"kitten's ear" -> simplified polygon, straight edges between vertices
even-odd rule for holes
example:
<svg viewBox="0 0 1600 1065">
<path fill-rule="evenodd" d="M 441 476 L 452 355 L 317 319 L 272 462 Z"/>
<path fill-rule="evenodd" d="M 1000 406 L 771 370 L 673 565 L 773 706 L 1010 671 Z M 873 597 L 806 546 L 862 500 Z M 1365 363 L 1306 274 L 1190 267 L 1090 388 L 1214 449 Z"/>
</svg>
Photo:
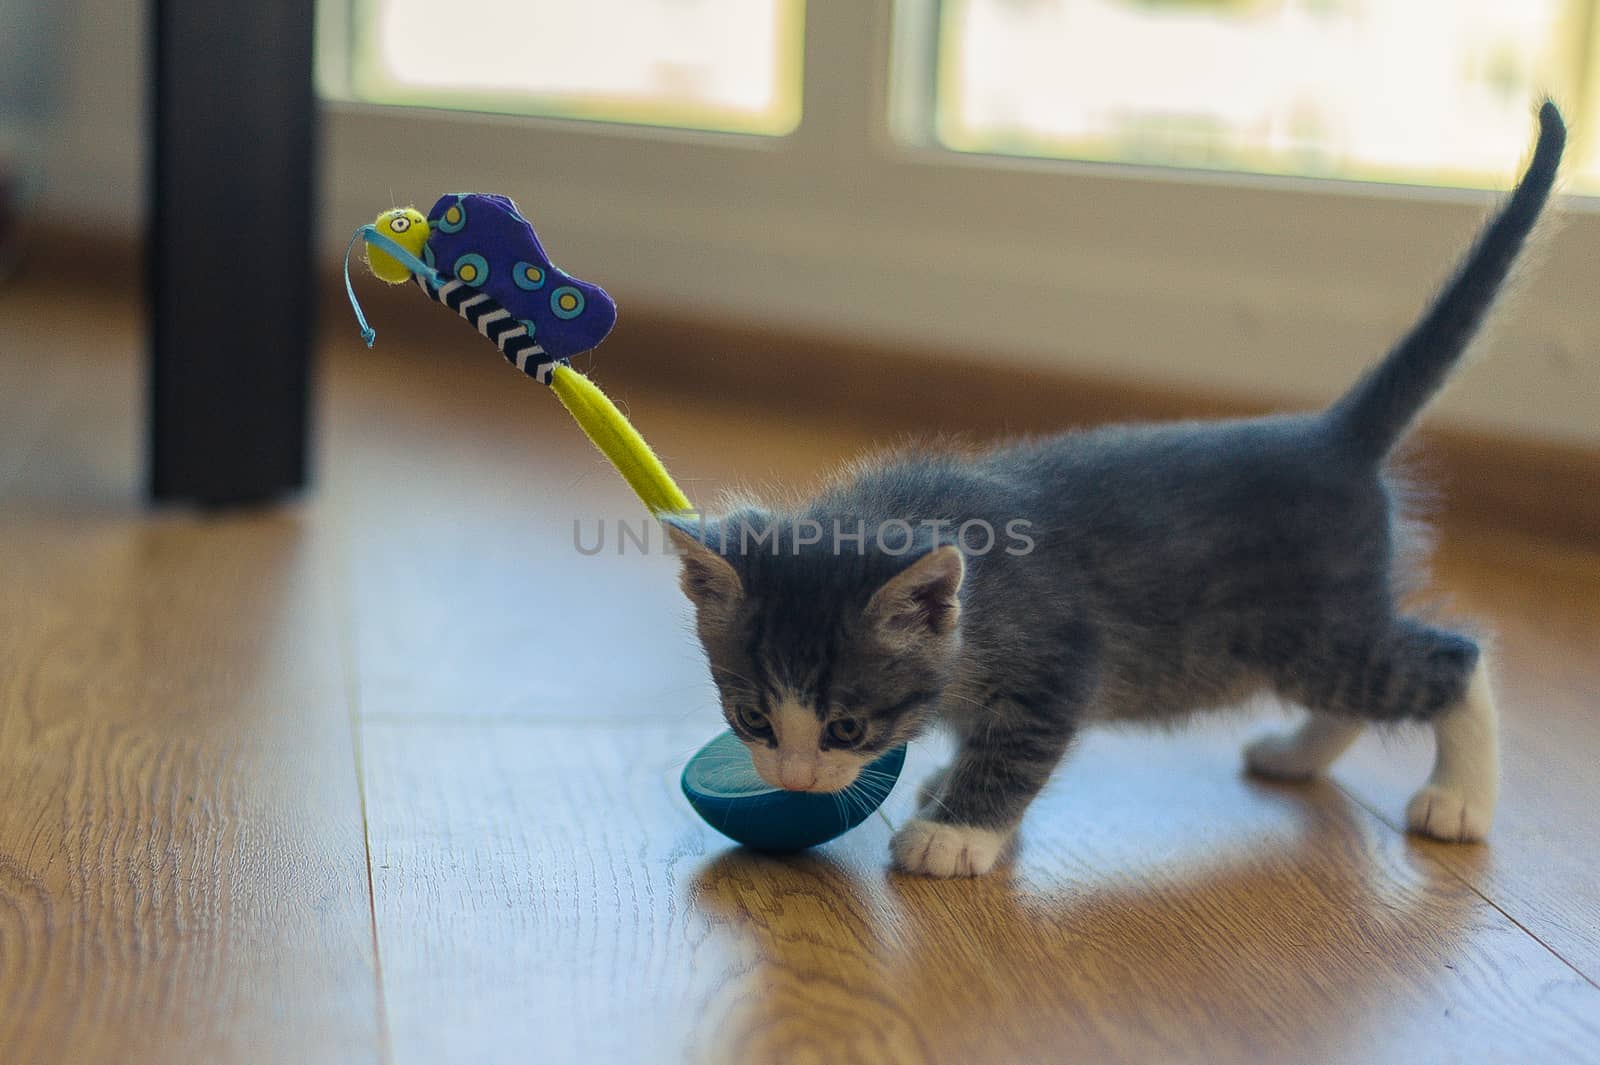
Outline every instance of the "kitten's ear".
<svg viewBox="0 0 1600 1065">
<path fill-rule="evenodd" d="M 964 557 L 955 545 L 944 545 L 929 552 L 909 567 L 886 582 L 874 593 L 865 611 L 868 621 L 890 642 L 946 635 L 954 630 L 959 617 L 959 592 L 965 570 Z"/>
<path fill-rule="evenodd" d="M 695 532 L 672 521 L 664 521 L 663 526 L 682 562 L 680 586 L 704 617 L 711 619 L 725 619 L 743 598 L 743 587 L 736 571 L 724 557 L 703 542 Z"/>
</svg>

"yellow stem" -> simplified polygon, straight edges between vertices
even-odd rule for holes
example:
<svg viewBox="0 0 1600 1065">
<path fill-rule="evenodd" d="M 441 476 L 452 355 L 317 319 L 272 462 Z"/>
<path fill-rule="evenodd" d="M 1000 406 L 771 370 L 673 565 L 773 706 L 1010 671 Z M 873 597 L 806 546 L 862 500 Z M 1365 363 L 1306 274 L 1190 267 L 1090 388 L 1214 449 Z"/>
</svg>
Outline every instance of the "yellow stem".
<svg viewBox="0 0 1600 1065">
<path fill-rule="evenodd" d="M 598 449 L 612 462 L 649 510 L 656 514 L 693 511 L 692 504 L 675 483 L 653 451 L 627 419 L 598 387 L 584 375 L 563 364 L 553 370 L 551 388 Z"/>
</svg>

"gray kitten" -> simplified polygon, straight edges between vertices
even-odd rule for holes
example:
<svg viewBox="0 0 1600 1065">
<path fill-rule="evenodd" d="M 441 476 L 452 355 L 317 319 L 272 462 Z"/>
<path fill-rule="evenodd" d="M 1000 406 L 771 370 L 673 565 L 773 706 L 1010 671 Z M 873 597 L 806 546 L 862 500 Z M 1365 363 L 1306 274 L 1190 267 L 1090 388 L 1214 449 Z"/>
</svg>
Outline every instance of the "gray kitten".
<svg viewBox="0 0 1600 1065">
<path fill-rule="evenodd" d="M 1104 721 L 1162 721 L 1269 693 L 1310 711 L 1298 730 L 1250 745 L 1248 767 L 1269 777 L 1302 778 L 1326 769 L 1369 723 L 1430 722 L 1438 743 L 1432 776 L 1407 807 L 1411 829 L 1442 840 L 1480 840 L 1489 828 L 1498 790 L 1497 722 L 1483 655 L 1474 639 L 1398 613 L 1397 602 L 1417 574 L 1423 530 L 1404 518 L 1405 487 L 1384 461 L 1473 339 L 1549 196 L 1564 146 L 1565 126 L 1554 104 L 1543 103 L 1536 152 L 1523 179 L 1430 309 L 1390 354 L 1326 411 L 1247 420 L 1101 428 L 1004 446 L 980 454 L 904 453 L 857 465 L 806 505 L 782 510 L 746 507 L 712 520 L 668 519 L 724 713 L 768 783 L 796 790 L 835 791 L 849 785 L 864 764 L 939 720 L 959 739 L 957 757 L 924 786 L 922 810 L 893 837 L 893 859 L 901 870 L 943 877 L 988 873 L 1081 726 Z"/>
</svg>

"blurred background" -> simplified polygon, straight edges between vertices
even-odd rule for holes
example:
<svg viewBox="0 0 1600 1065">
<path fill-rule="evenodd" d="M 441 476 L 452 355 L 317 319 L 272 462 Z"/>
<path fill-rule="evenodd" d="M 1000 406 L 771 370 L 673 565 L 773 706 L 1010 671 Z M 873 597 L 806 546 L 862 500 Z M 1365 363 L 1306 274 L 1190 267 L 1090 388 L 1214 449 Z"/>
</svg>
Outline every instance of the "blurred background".
<svg viewBox="0 0 1600 1065">
<path fill-rule="evenodd" d="M 1535 98 L 1553 92 L 1574 124 L 1565 229 L 1504 335 L 1518 355 L 1487 361 L 1445 399 L 1444 419 L 1472 430 L 1598 446 L 1591 265 L 1600 235 L 1587 193 L 1600 191 L 1600 141 L 1594 134 L 1596 4 L 1590 0 L 736 0 L 478 0 L 444 8 L 418 0 L 322 0 L 314 5 L 315 81 L 320 106 L 312 270 L 326 275 L 350 230 L 391 204 L 429 205 L 445 189 L 503 190 L 524 206 L 565 265 L 606 282 L 631 316 L 646 311 L 827 341 L 864 342 L 928 357 L 1085 375 L 1275 403 L 1320 403 L 1386 344 L 1431 291 L 1527 151 Z M 146 224 L 151 10 L 141 3 L 5 0 L 0 61 L 0 241 L 16 256 L 20 212 L 37 222 L 131 242 Z"/>
</svg>

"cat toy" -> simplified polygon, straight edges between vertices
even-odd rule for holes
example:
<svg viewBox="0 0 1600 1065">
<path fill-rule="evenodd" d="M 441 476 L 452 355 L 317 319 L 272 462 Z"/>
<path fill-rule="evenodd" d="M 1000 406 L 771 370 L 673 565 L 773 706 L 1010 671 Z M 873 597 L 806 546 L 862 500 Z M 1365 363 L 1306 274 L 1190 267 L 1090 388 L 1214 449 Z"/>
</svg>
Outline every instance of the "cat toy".
<svg viewBox="0 0 1600 1065">
<path fill-rule="evenodd" d="M 603 289 L 560 270 L 548 257 L 531 224 L 508 197 L 465 192 L 441 196 L 426 217 L 412 207 L 390 209 L 356 231 L 345 253 L 344 283 L 363 338 L 369 349 L 377 337 L 360 308 L 349 273 L 349 257 L 359 242 L 372 275 L 389 284 L 415 283 L 429 299 L 455 312 L 495 347 L 513 367 L 548 387 L 654 516 L 692 514 L 693 506 L 628 419 L 587 376 L 571 368 L 570 357 L 597 347 L 616 323 L 617 305 Z M 737 842 L 763 850 L 793 851 L 829 841 L 865 820 L 887 797 L 904 765 L 904 746 L 884 754 L 849 789 L 829 794 L 790 792 L 767 784 L 759 777 L 747 750 L 732 731 L 726 731 L 699 750 L 685 766 L 680 785 L 691 806 L 710 825 Z"/>
</svg>

